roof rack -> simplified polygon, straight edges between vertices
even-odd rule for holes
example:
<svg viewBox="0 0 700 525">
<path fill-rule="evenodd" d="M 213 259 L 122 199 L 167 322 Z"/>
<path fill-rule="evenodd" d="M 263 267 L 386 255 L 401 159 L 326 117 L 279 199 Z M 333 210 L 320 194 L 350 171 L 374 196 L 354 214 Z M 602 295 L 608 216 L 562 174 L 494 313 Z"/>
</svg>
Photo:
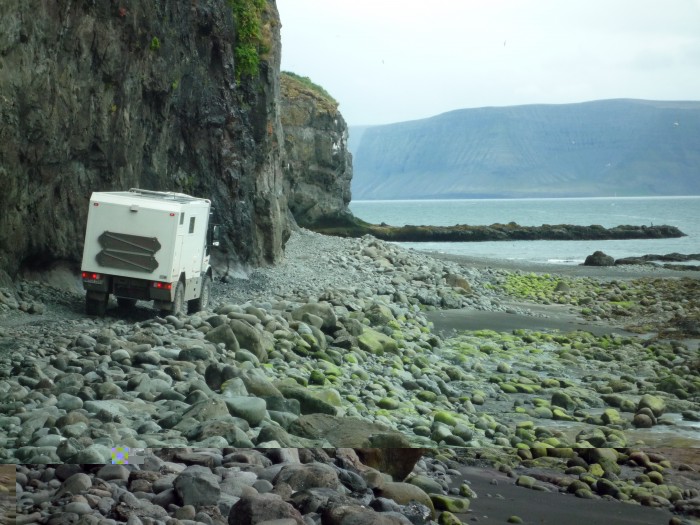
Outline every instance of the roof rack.
<svg viewBox="0 0 700 525">
<path fill-rule="evenodd" d="M 130 188 L 129 192 L 132 193 L 159 198 L 165 200 L 171 200 L 180 202 L 184 202 L 196 200 L 204 200 L 186 194 L 174 192 L 167 192 L 159 191 L 147 190 L 136 188 Z"/>
</svg>

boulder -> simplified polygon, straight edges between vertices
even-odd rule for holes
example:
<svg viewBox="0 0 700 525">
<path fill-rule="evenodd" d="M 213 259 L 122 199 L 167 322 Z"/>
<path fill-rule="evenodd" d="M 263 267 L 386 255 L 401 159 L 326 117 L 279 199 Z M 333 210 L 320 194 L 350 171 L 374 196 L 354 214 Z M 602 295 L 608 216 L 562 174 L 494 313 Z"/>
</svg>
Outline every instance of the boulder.
<svg viewBox="0 0 700 525">
<path fill-rule="evenodd" d="M 357 456 L 363 464 L 370 467 L 391 475 L 394 480 L 398 481 L 402 481 L 412 472 L 415 465 L 423 455 L 424 451 L 422 448 L 388 447 L 378 447 L 374 448 L 360 448 L 356 449 Z M 420 478 L 415 484 L 412 479 L 410 482 L 424 489 L 419 482 Z"/>
<path fill-rule="evenodd" d="M 309 390 L 300 386 L 286 383 L 280 383 L 275 386 L 283 396 L 288 399 L 295 399 L 299 402 L 301 414 L 324 414 L 335 415 L 337 412 L 337 408 L 329 403 L 317 397 Z"/>
<path fill-rule="evenodd" d="M 583 264 L 587 266 L 614 266 L 615 262 L 614 258 L 605 254 L 604 252 L 600 251 L 596 251 L 591 255 L 587 256 Z"/>
<path fill-rule="evenodd" d="M 330 465 L 317 462 L 304 464 L 299 463 L 286 465 L 282 468 L 273 481 L 275 485 L 282 482 L 286 483 L 296 491 L 312 488 L 323 488 L 338 489 L 341 485 L 338 476 L 337 470 Z"/>
<path fill-rule="evenodd" d="M 216 505 L 218 501 L 220 493 L 220 489 L 217 477 L 213 474 L 209 468 L 198 465 L 190 465 L 174 480 L 174 487 L 184 505 L 204 506 L 209 505 Z"/>
<path fill-rule="evenodd" d="M 244 419 L 253 427 L 258 426 L 267 414 L 266 407 L 266 403 L 264 399 L 250 396 L 232 396 L 224 399 L 231 415 Z"/>
<path fill-rule="evenodd" d="M 274 348 L 274 342 L 267 338 L 266 335 L 271 335 L 260 331 L 245 321 L 237 319 L 231 319 L 228 324 L 235 336 L 241 348 L 248 350 L 254 354 L 261 363 L 267 361 L 267 353 Z"/>
<path fill-rule="evenodd" d="M 351 417 L 341 417 L 324 414 L 310 414 L 301 416 L 290 425 L 290 432 L 298 436 L 313 440 L 325 439 L 335 447 L 366 448 L 372 448 L 389 443 L 392 448 L 411 447 L 410 442 L 399 432 L 393 430 L 379 423 L 370 422 L 363 419 Z"/>
<path fill-rule="evenodd" d="M 653 414 L 657 418 L 663 414 L 666 408 L 665 402 L 663 398 L 649 394 L 645 394 L 640 398 L 637 409 L 640 410 L 644 408 L 650 409 Z"/>
<path fill-rule="evenodd" d="M 382 355 L 385 353 L 395 353 L 398 348 L 396 341 L 390 337 L 373 329 L 365 327 L 362 334 L 358 338 L 358 343 L 360 348 L 375 355 Z"/>
<path fill-rule="evenodd" d="M 215 344 L 223 343 L 228 350 L 234 352 L 234 353 L 240 349 L 239 343 L 231 327 L 227 324 L 222 324 L 211 330 L 205 335 L 205 339 Z"/>
<path fill-rule="evenodd" d="M 305 525 L 301 514 L 290 504 L 282 500 L 280 496 L 270 493 L 255 495 L 246 495 L 233 505 L 228 516 L 228 525 L 253 525 L 266 521 L 287 519 L 292 520 L 298 525 Z"/>
<path fill-rule="evenodd" d="M 334 489 L 319 487 L 313 487 L 313 488 L 296 491 L 289 500 L 301 513 L 306 514 L 312 512 L 321 513 L 330 508 L 340 505 L 351 505 L 357 503 L 352 498 Z"/>
<path fill-rule="evenodd" d="M 412 525 L 412 521 L 397 512 L 377 512 L 373 510 L 357 506 L 336 506 L 328 509 L 322 513 L 322 519 L 321 523 L 324 525 Z"/>
<path fill-rule="evenodd" d="M 431 517 L 435 517 L 435 508 L 432 499 L 425 491 L 418 487 L 409 483 L 397 482 L 388 482 L 374 492 L 377 496 L 390 499 L 401 505 L 409 504 L 412 500 L 424 505 L 430 509 L 431 513 Z"/>
<path fill-rule="evenodd" d="M 292 318 L 297 321 L 304 321 L 305 314 L 316 316 L 322 320 L 321 330 L 332 332 L 337 328 L 338 319 L 332 304 L 325 302 L 319 302 L 317 303 L 308 303 L 301 306 L 292 311 Z"/>
<path fill-rule="evenodd" d="M 459 275 L 455 274 L 447 274 L 445 278 L 448 285 L 454 288 L 460 288 L 463 292 L 468 293 L 472 291 L 471 287 L 468 281 L 463 277 Z"/>
<path fill-rule="evenodd" d="M 229 416 L 229 410 L 226 403 L 221 399 L 205 399 L 207 400 L 200 401 L 191 406 L 183 415 L 182 419 L 188 418 L 192 418 L 198 421 L 206 421 L 210 419 L 225 417 Z"/>
</svg>

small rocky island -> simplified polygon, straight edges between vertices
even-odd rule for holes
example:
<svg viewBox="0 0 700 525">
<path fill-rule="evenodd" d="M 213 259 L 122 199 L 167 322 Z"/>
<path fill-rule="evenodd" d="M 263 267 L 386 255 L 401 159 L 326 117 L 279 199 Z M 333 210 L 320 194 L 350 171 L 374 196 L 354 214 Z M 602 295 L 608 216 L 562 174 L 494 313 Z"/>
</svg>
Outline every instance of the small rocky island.
<svg viewBox="0 0 700 525">
<path fill-rule="evenodd" d="M 482 225 L 426 226 L 407 225 L 403 226 L 391 226 L 384 223 L 376 225 L 355 218 L 348 222 L 324 225 L 313 228 L 316 232 L 343 237 L 359 237 L 368 234 L 383 240 L 398 242 L 456 242 L 534 240 L 617 240 L 630 239 L 675 238 L 687 235 L 674 226 L 663 225 L 655 226 L 644 226 L 624 225 L 608 228 L 598 225 L 583 226 L 566 224 L 533 226 L 523 226 L 513 222 L 505 224 L 498 223 L 487 226 Z"/>
</svg>

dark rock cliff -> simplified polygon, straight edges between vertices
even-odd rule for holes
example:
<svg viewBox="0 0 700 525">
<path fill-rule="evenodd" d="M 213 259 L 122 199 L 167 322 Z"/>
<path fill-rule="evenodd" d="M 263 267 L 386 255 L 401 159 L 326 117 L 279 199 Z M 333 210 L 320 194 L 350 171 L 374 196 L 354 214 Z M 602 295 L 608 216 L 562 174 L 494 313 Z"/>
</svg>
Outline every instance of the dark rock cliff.
<svg viewBox="0 0 700 525">
<path fill-rule="evenodd" d="M 347 126 L 337 107 L 337 103 L 324 90 L 307 79 L 288 73 L 281 73 L 281 114 L 287 158 L 284 170 L 286 191 L 290 210 L 299 225 L 310 228 L 335 224 L 343 224 L 353 219 L 348 207 L 351 198 L 350 186 L 352 175 L 352 158 L 347 146 L 348 136 Z"/>
<path fill-rule="evenodd" d="M 280 21 L 274 0 L 268 0 L 261 31 L 266 44 L 257 75 L 236 78 L 234 54 L 236 28 L 231 8 L 225 0 L 89 2 L 62 0 L 4 0 L 0 28 L 0 269 L 13 274 L 22 267 L 41 266 L 57 260 L 80 261 L 89 195 L 94 191 L 123 190 L 132 187 L 178 191 L 211 198 L 224 232 L 224 261 L 255 265 L 273 263 L 281 258 L 289 230 L 281 164 L 283 142 L 279 110 Z"/>
</svg>

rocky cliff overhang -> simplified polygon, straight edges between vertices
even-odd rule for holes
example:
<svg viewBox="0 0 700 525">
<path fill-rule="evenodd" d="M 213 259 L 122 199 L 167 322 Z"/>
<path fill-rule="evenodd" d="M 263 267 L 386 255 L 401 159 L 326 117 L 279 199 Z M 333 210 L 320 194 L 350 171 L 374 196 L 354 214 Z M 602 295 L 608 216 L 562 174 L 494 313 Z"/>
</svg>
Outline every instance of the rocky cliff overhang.
<svg viewBox="0 0 700 525">
<path fill-rule="evenodd" d="M 154 0 L 111 2 L 13 0 L 3 3 L 0 30 L 0 269 L 13 274 L 23 266 L 42 266 L 57 260 L 80 261 L 89 197 L 93 191 L 123 190 L 131 187 L 175 191 L 211 198 L 224 234 L 222 264 L 270 264 L 280 259 L 289 230 L 281 169 L 282 135 L 279 116 L 280 23 L 274 0 L 269 0 L 262 18 L 265 46 L 257 74 L 237 78 L 235 52 L 237 30 L 229 2 L 222 0 L 200 0 L 196 2 L 161 2 Z"/>
</svg>

